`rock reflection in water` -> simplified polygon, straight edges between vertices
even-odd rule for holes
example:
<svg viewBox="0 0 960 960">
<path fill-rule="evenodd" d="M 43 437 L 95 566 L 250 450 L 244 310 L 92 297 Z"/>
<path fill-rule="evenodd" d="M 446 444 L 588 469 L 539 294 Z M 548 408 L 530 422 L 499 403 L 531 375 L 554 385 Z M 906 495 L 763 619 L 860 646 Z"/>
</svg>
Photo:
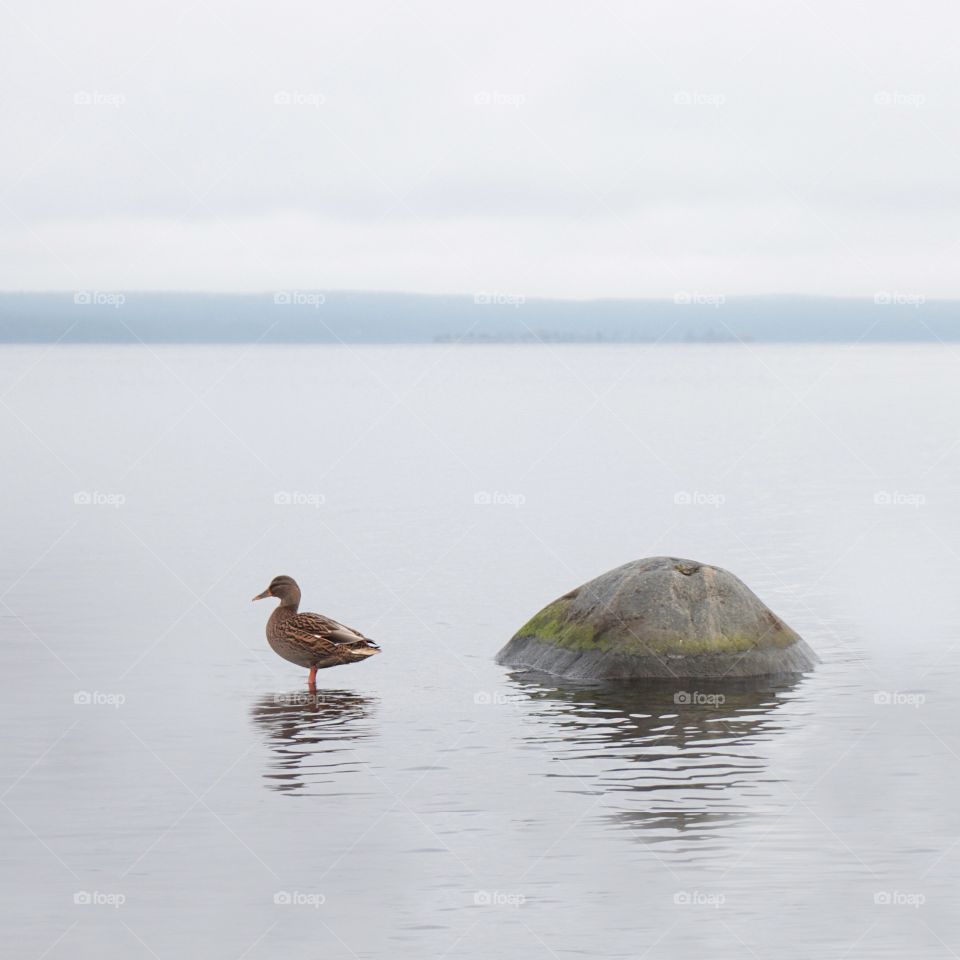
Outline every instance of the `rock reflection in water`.
<svg viewBox="0 0 960 960">
<path fill-rule="evenodd" d="M 315 693 L 299 690 L 294 692 L 270 694 L 262 697 L 251 707 L 251 716 L 263 729 L 272 752 L 265 778 L 269 787 L 283 793 L 318 794 L 329 796 L 358 795 L 370 791 L 365 779 L 349 790 L 352 775 L 362 771 L 362 762 L 355 750 L 356 741 L 367 739 L 376 734 L 370 718 L 376 700 L 347 690 L 322 690 Z"/>
<path fill-rule="evenodd" d="M 556 762 L 549 776 L 571 781 L 571 790 L 603 796 L 598 808 L 613 825 L 644 828 L 643 840 L 656 842 L 697 841 L 717 840 L 717 829 L 756 811 L 776 779 L 768 776 L 765 744 L 782 731 L 774 713 L 800 682 L 800 678 L 766 678 L 717 683 L 703 680 L 590 685 L 578 684 L 528 672 L 509 675 L 516 688 L 534 702 L 532 743 L 552 751 Z"/>
</svg>

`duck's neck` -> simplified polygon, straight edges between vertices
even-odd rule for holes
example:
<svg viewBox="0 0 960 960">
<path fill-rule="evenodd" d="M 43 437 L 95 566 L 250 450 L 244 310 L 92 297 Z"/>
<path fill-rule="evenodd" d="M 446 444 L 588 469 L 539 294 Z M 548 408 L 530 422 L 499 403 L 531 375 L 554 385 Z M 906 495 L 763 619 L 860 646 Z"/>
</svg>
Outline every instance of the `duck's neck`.
<svg viewBox="0 0 960 960">
<path fill-rule="evenodd" d="M 291 584 L 280 599 L 280 609 L 288 609 L 294 614 L 297 612 L 301 598 L 301 593 L 296 584 Z"/>
<path fill-rule="evenodd" d="M 299 601 L 299 597 L 283 600 L 271 615 L 270 620 L 275 623 L 279 623 L 296 615 L 298 611 Z"/>
</svg>

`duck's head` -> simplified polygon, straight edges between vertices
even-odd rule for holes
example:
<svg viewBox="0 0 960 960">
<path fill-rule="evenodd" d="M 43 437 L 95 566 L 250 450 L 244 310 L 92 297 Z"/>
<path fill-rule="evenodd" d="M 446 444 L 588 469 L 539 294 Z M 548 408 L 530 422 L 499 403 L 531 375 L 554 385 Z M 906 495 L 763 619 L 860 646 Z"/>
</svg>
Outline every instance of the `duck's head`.
<svg viewBox="0 0 960 960">
<path fill-rule="evenodd" d="M 300 603 L 301 593 L 295 579 L 285 575 L 280 575 L 273 579 L 266 590 L 254 597 L 254 601 L 269 597 L 279 598 L 282 606 L 296 606 Z"/>
</svg>

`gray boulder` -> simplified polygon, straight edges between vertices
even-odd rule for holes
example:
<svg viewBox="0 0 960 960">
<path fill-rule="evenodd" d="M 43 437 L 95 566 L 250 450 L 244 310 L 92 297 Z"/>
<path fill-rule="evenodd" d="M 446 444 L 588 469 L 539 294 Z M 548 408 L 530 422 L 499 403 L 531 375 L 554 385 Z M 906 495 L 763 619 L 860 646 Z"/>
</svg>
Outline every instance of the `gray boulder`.
<svg viewBox="0 0 960 960">
<path fill-rule="evenodd" d="M 496 657 L 501 664 L 538 670 L 573 679 L 682 678 L 728 678 L 793 674 L 809 671 L 818 660 L 812 649 L 737 577 L 723 569 L 694 561 L 668 557 L 655 557 L 630 562 L 580 586 L 545 607 L 517 632 Z"/>
</svg>

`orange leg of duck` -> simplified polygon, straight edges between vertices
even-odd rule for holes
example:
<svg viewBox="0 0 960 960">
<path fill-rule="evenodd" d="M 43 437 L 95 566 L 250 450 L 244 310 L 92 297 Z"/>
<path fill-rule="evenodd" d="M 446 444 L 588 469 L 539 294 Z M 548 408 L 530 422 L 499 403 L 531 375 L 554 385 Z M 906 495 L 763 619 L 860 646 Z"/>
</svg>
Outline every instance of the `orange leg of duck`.
<svg viewBox="0 0 960 960">
<path fill-rule="evenodd" d="M 317 666 L 313 665 L 310 669 L 308 680 L 308 687 L 311 692 L 316 692 L 316 680 Z"/>
</svg>

